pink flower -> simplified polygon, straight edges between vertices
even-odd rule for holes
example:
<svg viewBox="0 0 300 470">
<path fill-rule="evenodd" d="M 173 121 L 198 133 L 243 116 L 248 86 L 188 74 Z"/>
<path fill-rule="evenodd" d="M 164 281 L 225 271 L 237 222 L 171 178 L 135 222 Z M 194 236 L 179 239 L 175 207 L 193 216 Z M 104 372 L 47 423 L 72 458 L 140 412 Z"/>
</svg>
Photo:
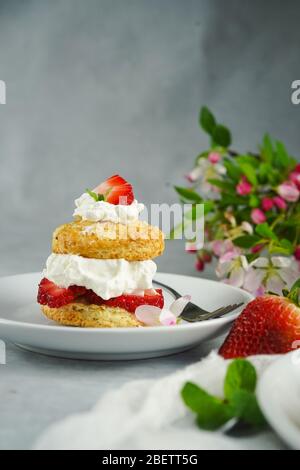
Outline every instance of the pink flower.
<svg viewBox="0 0 300 470">
<path fill-rule="evenodd" d="M 262 208 L 264 211 L 268 211 L 272 209 L 274 205 L 274 202 L 272 198 L 264 197 L 261 204 Z"/>
<path fill-rule="evenodd" d="M 279 196 L 275 196 L 273 199 L 274 202 L 278 209 L 283 210 L 285 210 L 287 207 L 287 205 L 285 201 Z"/>
<path fill-rule="evenodd" d="M 245 176 L 242 176 L 241 180 L 240 181 L 237 185 L 236 188 L 236 192 L 240 195 L 248 195 L 252 190 L 252 186 Z"/>
<path fill-rule="evenodd" d="M 295 171 L 289 174 L 289 180 L 293 182 L 297 187 L 299 190 L 300 186 L 300 173 Z"/>
<path fill-rule="evenodd" d="M 256 224 L 260 224 L 266 221 L 266 217 L 264 213 L 261 209 L 256 208 L 251 211 L 251 217 L 252 221 Z"/>
<path fill-rule="evenodd" d="M 212 250 L 215 255 L 215 256 L 219 257 L 226 253 L 226 252 L 231 251 L 234 249 L 234 246 L 231 240 L 227 239 L 228 240 L 216 240 L 212 242 L 211 247 Z"/>
<path fill-rule="evenodd" d="M 289 202 L 294 202 L 298 201 L 300 194 L 300 193 L 297 187 L 293 182 L 289 181 L 285 181 L 285 182 L 278 186 L 277 191 L 280 196 L 285 200 Z"/>
<path fill-rule="evenodd" d="M 208 156 L 208 160 L 213 164 L 215 164 L 219 162 L 221 158 L 221 155 L 217 152 L 210 152 Z"/>
<path fill-rule="evenodd" d="M 157 307 L 149 305 L 143 305 L 138 307 L 135 311 L 135 315 L 137 320 L 148 326 L 173 326 L 177 324 L 177 319 L 191 299 L 191 296 L 185 296 L 178 299 L 172 303 L 168 309 L 166 308 L 161 309 Z"/>
<path fill-rule="evenodd" d="M 294 253 L 295 258 L 299 261 L 300 259 L 300 246 L 298 245 L 295 250 Z"/>
<path fill-rule="evenodd" d="M 300 164 L 297 164 L 294 170 L 295 172 L 300 173 Z"/>
</svg>

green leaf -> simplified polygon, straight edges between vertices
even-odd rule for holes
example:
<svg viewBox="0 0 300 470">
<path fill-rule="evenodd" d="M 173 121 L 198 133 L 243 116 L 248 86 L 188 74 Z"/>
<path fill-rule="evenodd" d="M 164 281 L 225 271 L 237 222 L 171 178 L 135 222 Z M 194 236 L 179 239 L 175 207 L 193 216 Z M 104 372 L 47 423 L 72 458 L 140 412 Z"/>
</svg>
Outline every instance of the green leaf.
<svg viewBox="0 0 300 470">
<path fill-rule="evenodd" d="M 228 404 L 224 403 L 221 399 L 215 397 L 209 394 L 201 388 L 191 382 L 187 382 L 182 389 L 181 394 L 184 402 L 193 412 L 197 413 L 197 425 L 203 429 L 214 431 L 226 423 L 232 417 L 231 413 L 231 409 Z"/>
<path fill-rule="evenodd" d="M 260 409 L 256 398 L 254 393 L 250 392 L 245 389 L 235 390 L 231 395 L 230 406 L 232 409 L 232 413 L 234 416 L 239 418 L 246 423 L 251 425 L 255 427 L 260 427 L 266 425 L 266 421 Z"/>
<path fill-rule="evenodd" d="M 290 292 L 287 297 L 293 302 L 297 305 L 299 306 L 299 301 L 300 283 L 300 277 L 292 286 L 290 290 Z"/>
<path fill-rule="evenodd" d="M 194 191 L 194 190 L 181 187 L 175 186 L 175 189 L 178 194 L 183 198 L 186 200 L 196 203 L 201 203 L 202 201 L 202 199 L 199 194 Z"/>
<path fill-rule="evenodd" d="M 214 127 L 212 134 L 212 138 L 214 143 L 221 146 L 226 148 L 230 146 L 231 142 L 231 135 L 230 131 L 224 126 L 219 124 Z"/>
<path fill-rule="evenodd" d="M 258 168 L 260 164 L 260 160 L 255 157 L 251 155 L 247 154 L 245 155 L 240 155 L 235 158 L 235 160 L 239 166 L 244 165 L 246 164 L 251 166 L 254 168 Z"/>
<path fill-rule="evenodd" d="M 277 141 L 276 144 L 276 163 L 283 168 L 286 168 L 289 164 L 290 162 L 290 158 L 288 153 L 283 143 L 279 141 Z"/>
<path fill-rule="evenodd" d="M 232 179 L 233 181 L 237 183 L 238 182 L 240 178 L 242 173 L 238 166 L 235 165 L 232 161 L 228 159 L 224 159 L 224 161 L 223 163 L 226 169 L 228 177 Z"/>
<path fill-rule="evenodd" d="M 210 110 L 205 106 L 201 108 L 199 116 L 199 122 L 201 127 L 210 135 L 212 135 L 216 126 L 216 122 L 214 117 Z"/>
<path fill-rule="evenodd" d="M 250 164 L 246 162 L 244 162 L 239 165 L 242 172 L 247 178 L 250 183 L 254 186 L 257 186 L 257 180 L 256 171 L 254 167 Z"/>
<path fill-rule="evenodd" d="M 272 166 L 268 163 L 261 163 L 261 164 L 258 169 L 258 176 L 261 182 L 265 182 L 268 180 L 268 176 L 272 170 Z"/>
<path fill-rule="evenodd" d="M 254 235 L 246 235 L 234 239 L 233 242 L 236 246 L 247 249 L 249 249 L 256 245 L 260 240 L 260 238 Z"/>
<path fill-rule="evenodd" d="M 215 186 L 223 190 L 223 191 L 235 194 L 235 188 L 234 184 L 231 183 L 223 180 L 217 179 L 208 179 L 207 181 L 214 186 Z"/>
<path fill-rule="evenodd" d="M 264 159 L 267 163 L 272 163 L 273 159 L 273 153 L 274 151 L 272 141 L 269 135 L 267 134 L 265 134 L 263 140 L 262 146 L 261 149 L 262 155 Z"/>
<path fill-rule="evenodd" d="M 267 222 L 263 223 L 256 226 L 256 230 L 255 228 L 257 234 L 264 238 L 271 239 L 275 241 L 279 240 L 278 239 L 277 235 L 275 233 L 271 228 Z"/>
<path fill-rule="evenodd" d="M 227 372 L 225 377 L 224 388 L 224 392 L 226 399 L 230 400 L 235 392 L 239 390 L 244 390 L 250 392 L 254 392 L 255 390 L 257 377 L 255 368 L 250 362 L 244 359 L 235 359 L 228 367 Z"/>
<path fill-rule="evenodd" d="M 97 202 L 103 200 L 104 200 L 104 196 L 100 194 L 98 194 L 88 189 L 86 189 L 86 192 Z"/>
<path fill-rule="evenodd" d="M 294 249 L 293 245 L 290 241 L 286 239 L 281 239 L 283 240 L 279 240 L 274 244 L 269 247 L 269 250 L 270 254 L 278 253 L 283 254 L 287 256 L 292 255 L 294 251 Z"/>
<path fill-rule="evenodd" d="M 254 194 L 251 194 L 249 200 L 249 204 L 251 208 L 255 208 L 260 206 L 260 200 L 258 196 Z"/>
</svg>

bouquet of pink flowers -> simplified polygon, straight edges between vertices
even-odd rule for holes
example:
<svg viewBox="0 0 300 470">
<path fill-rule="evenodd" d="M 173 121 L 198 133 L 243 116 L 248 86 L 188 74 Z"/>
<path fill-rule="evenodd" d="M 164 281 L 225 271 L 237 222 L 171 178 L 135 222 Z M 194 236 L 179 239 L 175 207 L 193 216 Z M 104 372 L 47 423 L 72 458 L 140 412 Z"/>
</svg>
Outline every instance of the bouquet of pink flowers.
<svg viewBox="0 0 300 470">
<path fill-rule="evenodd" d="M 174 187 L 183 203 L 204 204 L 205 218 L 205 245 L 199 251 L 192 239 L 186 245 L 186 251 L 197 254 L 196 269 L 202 271 L 207 263 L 211 261 L 213 257 L 217 258 L 216 274 L 223 281 L 232 285 L 243 288 L 255 295 L 261 295 L 268 292 L 281 294 L 283 289 L 289 288 L 300 276 L 300 207 L 298 203 L 300 196 L 300 165 L 287 151 L 283 143 L 279 141 L 273 141 L 269 136 L 265 135 L 257 153 L 240 153 L 231 149 L 231 133 L 226 127 L 217 123 L 213 114 L 204 106 L 200 112 L 199 122 L 203 130 L 208 133 L 211 143 L 210 148 L 198 155 L 193 169 L 186 177 L 189 182 L 189 187 Z"/>
</svg>

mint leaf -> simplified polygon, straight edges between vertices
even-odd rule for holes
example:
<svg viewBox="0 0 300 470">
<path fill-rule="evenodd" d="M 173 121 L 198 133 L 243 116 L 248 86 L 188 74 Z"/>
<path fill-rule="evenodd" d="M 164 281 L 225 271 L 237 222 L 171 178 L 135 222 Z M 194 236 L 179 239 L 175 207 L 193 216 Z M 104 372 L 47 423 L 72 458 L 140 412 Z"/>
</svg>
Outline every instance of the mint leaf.
<svg viewBox="0 0 300 470">
<path fill-rule="evenodd" d="M 176 186 L 175 187 L 176 192 L 184 199 L 196 203 L 201 203 L 202 201 L 202 199 L 200 195 L 194 191 L 194 190 Z"/>
<path fill-rule="evenodd" d="M 254 235 L 246 235 L 237 238 L 233 240 L 233 243 L 237 246 L 242 248 L 249 249 L 256 245 L 260 240 L 260 238 Z"/>
<path fill-rule="evenodd" d="M 242 359 L 236 359 L 229 365 L 227 371 L 224 384 L 224 392 L 226 399 L 231 401 L 232 397 L 235 392 L 240 390 L 244 390 L 251 393 L 255 391 L 256 383 L 256 372 L 254 367 L 249 361 Z"/>
<path fill-rule="evenodd" d="M 232 415 L 230 406 L 227 404 L 222 402 L 218 402 L 213 400 L 203 403 L 202 411 L 198 413 L 197 418 L 197 423 L 200 428 L 205 430 L 214 431 L 218 429 L 222 426 L 233 417 Z"/>
<path fill-rule="evenodd" d="M 266 421 L 260 409 L 256 398 L 254 394 L 246 390 L 243 389 L 234 391 L 231 395 L 230 404 L 232 414 L 240 419 L 246 423 L 256 427 L 260 427 L 266 424 Z"/>
<path fill-rule="evenodd" d="M 210 135 L 212 135 L 216 125 L 216 122 L 214 117 L 210 110 L 206 107 L 205 106 L 201 108 L 199 116 L 199 123 L 202 128 Z"/>
<path fill-rule="evenodd" d="M 228 420 L 232 418 L 230 406 L 219 399 L 209 394 L 201 388 L 191 382 L 187 382 L 181 392 L 182 398 L 185 403 L 193 412 L 197 413 L 197 422 L 198 426 L 204 429 L 213 431 L 217 429 L 227 422 Z"/>
<path fill-rule="evenodd" d="M 231 135 L 230 131 L 224 126 L 219 124 L 218 123 L 213 130 L 212 134 L 212 138 L 214 143 L 223 147 L 229 147 L 231 143 Z"/>
<path fill-rule="evenodd" d="M 279 240 L 278 239 L 277 235 L 275 233 L 271 228 L 267 222 L 260 224 L 258 224 L 255 229 L 255 230 L 257 234 L 264 238 L 271 239 L 275 241 Z"/>
<path fill-rule="evenodd" d="M 94 192 L 88 189 L 86 189 L 86 191 L 97 203 L 98 199 L 98 194 L 97 194 Z"/>
</svg>

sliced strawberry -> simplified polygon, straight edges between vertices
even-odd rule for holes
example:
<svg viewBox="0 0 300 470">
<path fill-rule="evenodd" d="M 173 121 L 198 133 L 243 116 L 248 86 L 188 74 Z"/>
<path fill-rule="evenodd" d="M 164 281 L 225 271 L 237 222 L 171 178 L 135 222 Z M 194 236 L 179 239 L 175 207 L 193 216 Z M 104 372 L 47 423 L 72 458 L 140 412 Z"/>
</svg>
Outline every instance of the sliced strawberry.
<svg viewBox="0 0 300 470">
<path fill-rule="evenodd" d="M 105 181 L 98 185 L 97 187 L 93 189 L 93 193 L 94 192 L 98 194 L 103 194 L 103 195 L 107 192 L 112 188 L 116 186 L 120 186 L 127 183 L 125 179 L 118 175 L 113 175 Z"/>
<path fill-rule="evenodd" d="M 62 288 L 45 278 L 43 278 L 39 285 L 37 300 L 39 304 L 43 305 L 47 305 L 52 308 L 58 308 L 68 304 L 75 300 L 78 296 L 83 295 L 86 291 L 85 287 L 72 286 L 68 288 Z"/>
<path fill-rule="evenodd" d="M 149 305 L 156 306 L 163 309 L 164 304 L 164 300 L 163 295 L 161 289 L 157 289 L 153 292 L 152 290 L 146 291 L 144 296 L 125 294 L 118 297 L 112 298 L 108 300 L 105 300 L 98 296 L 92 291 L 88 291 L 86 295 L 86 299 L 91 303 L 98 305 L 106 305 L 106 306 L 123 308 L 129 312 L 134 313 L 137 307 L 141 305 Z"/>
<path fill-rule="evenodd" d="M 267 295 L 257 298 L 249 303 L 235 322 L 229 334 L 220 349 L 219 354 L 226 358 L 242 357 L 259 354 L 277 354 L 286 353 L 300 346 L 300 308 L 296 305 L 288 298 L 271 295 Z"/>
<path fill-rule="evenodd" d="M 108 194 L 105 198 L 105 201 L 111 204 L 118 205 L 118 204 L 123 205 L 131 205 L 134 200 L 134 196 L 132 188 L 132 186 L 128 183 L 118 186 L 116 186 L 110 190 Z"/>
<path fill-rule="evenodd" d="M 123 178 L 118 175 L 113 175 L 104 182 L 97 186 L 93 191 L 97 194 L 103 195 L 105 201 L 112 204 L 117 205 L 129 205 L 133 202 L 134 198 L 133 190 L 131 185 Z"/>
</svg>

